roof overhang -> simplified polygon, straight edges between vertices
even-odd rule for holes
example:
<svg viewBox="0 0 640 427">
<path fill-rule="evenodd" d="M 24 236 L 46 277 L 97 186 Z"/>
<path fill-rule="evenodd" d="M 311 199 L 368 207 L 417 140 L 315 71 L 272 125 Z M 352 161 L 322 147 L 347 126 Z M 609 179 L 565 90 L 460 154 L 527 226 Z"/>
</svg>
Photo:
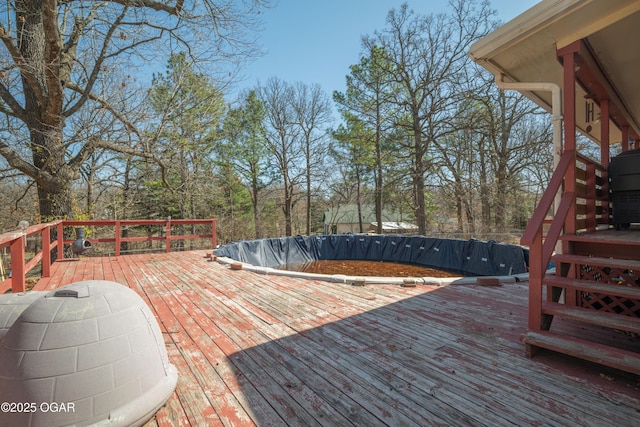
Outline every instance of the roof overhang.
<svg viewBox="0 0 640 427">
<path fill-rule="evenodd" d="M 610 144 L 617 143 L 622 139 L 621 127 L 629 126 L 631 136 L 640 136 L 640 78 L 636 77 L 640 66 L 640 55 L 633 42 L 640 39 L 640 0 L 544 0 L 471 46 L 470 57 L 496 76 L 503 75 L 506 82 L 539 83 L 555 83 L 563 87 L 563 66 L 556 53 L 580 40 L 583 47 L 578 56 L 578 66 L 583 65 L 590 72 L 576 73 L 579 83 L 576 93 L 576 119 L 578 128 L 598 142 L 600 138 L 599 109 L 598 102 L 606 97 L 614 107 L 611 111 Z M 549 112 L 552 107 L 551 93 L 547 92 L 522 92 Z M 594 115 L 590 115 L 589 110 L 595 107 Z"/>
</svg>

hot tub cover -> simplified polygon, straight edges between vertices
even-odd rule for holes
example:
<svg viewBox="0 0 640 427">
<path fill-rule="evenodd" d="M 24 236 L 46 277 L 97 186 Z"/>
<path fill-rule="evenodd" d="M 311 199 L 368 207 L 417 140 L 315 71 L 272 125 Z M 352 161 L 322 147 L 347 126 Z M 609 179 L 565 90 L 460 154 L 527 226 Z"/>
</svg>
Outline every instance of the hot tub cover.
<svg viewBox="0 0 640 427">
<path fill-rule="evenodd" d="M 42 426 L 79 425 L 97 425 L 119 426 L 142 425 L 165 403 L 174 390 L 177 380 L 177 371 L 169 361 L 161 332 L 157 322 L 147 305 L 134 291 L 117 283 L 104 281 L 83 281 L 64 286 L 53 291 L 11 295 L 0 304 L 0 309 L 14 314 L 4 316 L 5 334 L 0 343 L 0 401 L 12 404 L 17 411 L 0 411 L 0 425 Z M 24 307 L 30 298 L 34 300 Z"/>
<path fill-rule="evenodd" d="M 422 236 L 375 235 L 348 235 L 331 235 L 299 236 L 235 242 L 224 245 L 214 251 L 215 255 L 258 266 L 274 268 L 281 265 L 294 264 L 319 260 L 366 260 L 410 263 L 427 267 L 444 269 L 468 275 L 481 276 L 506 276 L 527 273 L 527 250 L 519 246 L 504 244 L 493 241 L 430 238 Z"/>
</svg>

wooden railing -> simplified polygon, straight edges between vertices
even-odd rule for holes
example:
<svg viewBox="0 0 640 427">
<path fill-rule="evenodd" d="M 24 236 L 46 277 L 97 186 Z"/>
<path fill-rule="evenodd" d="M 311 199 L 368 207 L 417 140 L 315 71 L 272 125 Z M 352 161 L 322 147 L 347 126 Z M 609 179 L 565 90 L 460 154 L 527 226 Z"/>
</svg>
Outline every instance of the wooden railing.
<svg viewBox="0 0 640 427">
<path fill-rule="evenodd" d="M 608 226 L 611 222 L 609 204 L 609 192 L 607 168 L 584 155 L 580 153 L 576 153 L 576 185 L 575 189 L 576 195 L 576 230 L 595 231 L 598 226 L 604 225 Z"/>
<path fill-rule="evenodd" d="M 521 244 L 529 247 L 529 329 L 540 330 L 542 325 L 542 298 L 543 278 L 561 234 L 570 230 L 581 230 L 590 231 L 595 230 L 598 225 L 609 224 L 608 189 L 607 169 L 585 156 L 574 151 L 564 151 L 550 181 L 521 238 Z M 564 182 L 565 186 L 555 213 L 550 213 L 556 194 L 561 190 Z M 566 176 L 575 176 L 575 183 L 565 183 Z M 548 215 L 553 216 L 545 235 L 544 224 L 549 224 Z"/>
<path fill-rule="evenodd" d="M 10 254 L 10 276 L 0 283 L 0 294 L 10 291 L 15 292 L 24 292 L 27 273 L 40 264 L 42 268 L 41 277 L 50 277 L 50 271 L 53 250 L 57 249 L 57 260 L 65 259 L 65 245 L 72 244 L 75 238 L 65 239 L 65 227 L 113 227 L 113 237 L 104 237 L 92 236 L 88 239 L 92 244 L 97 243 L 113 244 L 113 254 L 117 256 L 121 255 L 121 244 L 129 242 L 143 242 L 165 241 L 164 251 L 171 252 L 171 241 L 194 239 L 205 239 L 210 240 L 212 249 L 216 247 L 216 219 L 188 220 L 166 220 L 63 220 L 31 226 L 22 231 L 7 233 L 0 235 L 0 250 L 5 251 L 8 247 Z M 122 236 L 123 229 L 137 226 L 156 226 L 162 230 L 161 235 L 131 236 Z M 200 233 L 184 235 L 176 235 L 172 233 L 172 227 L 175 231 L 175 226 L 194 226 L 201 225 L 210 226 L 211 233 Z M 25 249 L 27 238 L 41 236 L 41 250 L 36 252 L 30 260 L 26 262 Z M 55 230 L 55 237 L 52 241 L 52 230 Z"/>
</svg>

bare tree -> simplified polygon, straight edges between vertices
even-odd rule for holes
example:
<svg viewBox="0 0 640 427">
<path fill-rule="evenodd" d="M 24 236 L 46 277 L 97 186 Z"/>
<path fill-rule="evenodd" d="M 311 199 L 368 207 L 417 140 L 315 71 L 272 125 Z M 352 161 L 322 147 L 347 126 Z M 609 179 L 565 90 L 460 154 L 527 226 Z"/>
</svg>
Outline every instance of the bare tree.
<svg viewBox="0 0 640 427">
<path fill-rule="evenodd" d="M 260 223 L 259 200 L 261 193 L 269 184 L 269 166 L 267 156 L 267 148 L 265 144 L 265 107 L 259 98 L 256 90 L 251 90 L 242 94 L 239 107 L 229 109 L 220 132 L 222 139 L 217 148 L 220 163 L 228 164 L 232 166 L 250 192 L 252 205 L 255 234 L 255 238 L 263 237 Z"/>
<path fill-rule="evenodd" d="M 108 76 L 125 76 L 122 66 L 156 59 L 155 54 L 167 59 L 167 50 L 182 49 L 203 60 L 219 58 L 223 55 L 250 54 L 253 46 L 245 35 L 255 28 L 255 9 L 266 3 L 262 0 L 242 2 L 205 0 L 201 1 L 110 0 L 96 1 L 15 0 L 0 8 L 0 112 L 5 115 L 10 125 L 3 133 L 0 145 L 0 153 L 12 168 L 33 179 L 38 186 L 39 208 L 42 217 L 67 216 L 71 213 L 71 187 L 82 164 L 99 147 L 139 154 L 143 152 L 144 142 L 135 124 L 128 119 L 127 111 L 112 103 L 112 94 L 126 89 L 126 78 L 113 79 Z M 84 109 L 97 109 L 113 116 L 140 139 L 138 146 L 131 149 L 103 139 L 98 135 L 69 144 L 66 137 L 73 132 L 69 119 Z"/>
<path fill-rule="evenodd" d="M 348 202 L 355 202 L 358 214 L 359 232 L 364 233 L 362 209 L 363 201 L 363 186 L 374 168 L 374 132 L 354 115 L 343 109 L 342 114 L 345 124 L 340 126 L 333 133 L 334 142 L 330 145 L 330 153 L 335 161 L 339 175 L 335 176 L 337 182 L 333 184 L 332 188 L 337 197 L 337 201 Z M 381 220 L 380 219 L 378 227 L 381 231 Z"/>
<path fill-rule="evenodd" d="M 399 10 L 390 10 L 387 19 L 387 27 L 364 40 L 365 46 L 372 50 L 377 45 L 385 51 L 384 61 L 378 65 L 385 70 L 391 84 L 396 85 L 400 89 L 392 92 L 391 102 L 398 107 L 398 114 L 395 118 L 395 125 L 405 129 L 408 137 L 403 144 L 407 152 L 411 153 L 412 159 L 410 174 L 414 189 L 414 206 L 415 218 L 421 234 L 425 234 L 427 229 L 425 189 L 424 177 L 432 166 L 428 151 L 432 143 L 452 131 L 448 123 L 458 101 L 458 85 L 468 59 L 467 52 L 471 43 L 489 31 L 491 11 L 487 2 L 457 0 L 450 2 L 452 13 L 424 16 L 415 15 L 404 3 Z"/>
<path fill-rule="evenodd" d="M 302 141 L 302 148 L 304 152 L 305 168 L 306 200 L 306 211 L 305 226 L 307 235 L 311 235 L 312 197 L 312 190 L 313 178 L 318 177 L 325 157 L 328 153 L 328 135 L 325 128 L 332 120 L 332 107 L 329 99 L 318 84 L 310 85 L 298 82 L 294 87 L 293 109 L 295 113 L 296 124 L 299 128 Z"/>
<path fill-rule="evenodd" d="M 304 150 L 301 142 L 300 127 L 296 125 L 297 117 L 293 107 L 295 96 L 295 91 L 292 85 L 274 77 L 269 79 L 260 91 L 266 110 L 266 142 L 270 153 L 274 160 L 274 166 L 280 175 L 283 194 L 283 200 L 282 207 L 285 218 L 285 234 L 290 237 L 293 232 L 293 209 L 297 198 L 296 189 L 301 183 L 304 172 Z"/>
<path fill-rule="evenodd" d="M 172 54 L 168 61 L 166 73 L 154 74 L 153 84 L 149 92 L 149 101 L 152 108 L 154 117 L 152 145 L 157 156 L 161 156 L 165 165 L 163 179 L 166 188 L 174 194 L 178 203 L 176 211 L 180 218 L 196 218 L 198 201 L 204 189 L 202 183 L 211 170 L 211 159 L 215 146 L 214 133 L 224 114 L 225 106 L 222 94 L 207 75 L 196 72 L 184 52 Z"/>
<path fill-rule="evenodd" d="M 523 95 L 510 93 L 503 91 L 494 91 L 489 97 L 485 98 L 486 106 L 482 120 L 484 122 L 486 149 L 484 161 L 490 169 L 493 176 L 493 214 L 496 231 L 504 232 L 506 227 L 508 195 L 514 186 L 520 188 L 519 181 L 522 174 L 532 169 L 544 168 L 539 162 L 541 158 L 540 151 L 548 151 L 551 139 L 549 124 L 537 118 L 544 113 Z"/>
<path fill-rule="evenodd" d="M 355 64 L 350 67 L 351 73 L 346 77 L 347 89 L 345 93 L 335 92 L 333 96 L 343 114 L 348 113 L 359 119 L 373 130 L 373 147 L 375 155 L 375 211 L 377 227 L 377 233 L 382 233 L 383 183 L 383 169 L 386 160 L 383 151 L 383 142 L 393 124 L 391 119 L 393 106 L 389 101 L 392 92 L 398 86 L 389 83 L 389 77 L 385 74 L 389 67 L 384 50 L 375 45 L 368 45 L 366 37 L 364 43 L 367 54 L 362 57 L 359 64 Z"/>
</svg>

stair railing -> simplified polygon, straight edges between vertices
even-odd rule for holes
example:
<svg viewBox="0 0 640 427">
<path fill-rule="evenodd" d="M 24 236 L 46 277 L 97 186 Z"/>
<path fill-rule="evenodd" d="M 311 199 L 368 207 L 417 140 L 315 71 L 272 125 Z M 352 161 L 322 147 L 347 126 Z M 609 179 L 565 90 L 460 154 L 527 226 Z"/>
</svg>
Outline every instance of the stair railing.
<svg viewBox="0 0 640 427">
<path fill-rule="evenodd" d="M 576 151 L 565 151 L 562 155 L 548 185 L 521 238 L 520 243 L 529 247 L 529 308 L 528 325 L 529 329 L 538 331 L 542 329 L 542 300 L 543 278 L 548 266 L 555 247 L 561 234 L 570 211 L 575 202 L 575 192 L 563 192 L 560 203 L 556 210 L 546 236 L 544 235 L 543 230 L 546 218 L 553 204 L 556 195 L 561 188 L 568 171 L 571 167 L 575 168 Z"/>
</svg>

